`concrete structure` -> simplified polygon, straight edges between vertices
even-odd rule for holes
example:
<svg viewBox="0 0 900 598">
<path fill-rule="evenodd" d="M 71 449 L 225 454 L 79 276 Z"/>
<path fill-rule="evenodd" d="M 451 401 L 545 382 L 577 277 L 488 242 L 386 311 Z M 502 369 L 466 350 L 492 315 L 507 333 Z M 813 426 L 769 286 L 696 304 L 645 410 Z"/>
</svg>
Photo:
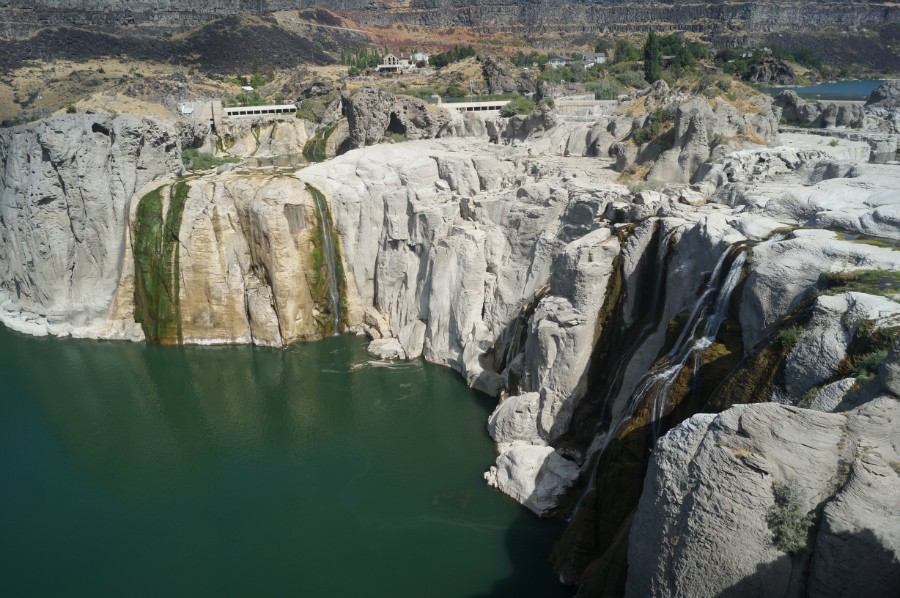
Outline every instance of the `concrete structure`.
<svg viewBox="0 0 900 598">
<path fill-rule="evenodd" d="M 292 104 L 285 104 L 281 105 L 252 106 L 238 107 L 228 107 L 224 108 L 224 115 L 229 118 L 240 117 L 267 116 L 272 116 L 282 114 L 289 114 L 296 113 L 297 109 L 296 105 Z"/>
<path fill-rule="evenodd" d="M 488 113 L 485 115 L 498 115 L 502 108 L 508 104 L 511 100 L 496 100 L 494 101 L 470 102 L 464 102 L 442 103 L 439 105 L 448 110 L 453 110 L 459 112 L 471 112 Z"/>
<path fill-rule="evenodd" d="M 223 106 L 221 100 L 195 100 L 188 102 L 183 102 L 178 105 L 180 115 L 195 121 L 207 122 L 217 127 L 221 125 L 224 114 Z"/>
</svg>

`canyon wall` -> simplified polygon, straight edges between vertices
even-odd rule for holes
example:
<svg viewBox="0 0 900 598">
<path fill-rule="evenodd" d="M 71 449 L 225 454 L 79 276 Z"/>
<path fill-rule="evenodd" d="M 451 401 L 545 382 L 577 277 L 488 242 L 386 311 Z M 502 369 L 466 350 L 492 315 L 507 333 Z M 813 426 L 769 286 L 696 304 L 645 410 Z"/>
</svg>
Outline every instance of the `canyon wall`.
<svg viewBox="0 0 900 598">
<path fill-rule="evenodd" d="M 646 0 L 613 1 L 609 0 L 571 0 L 564 2 L 545 0 L 415 0 L 411 2 L 389 3 L 372 0 L 339 0 L 324 2 L 313 0 L 206 0 L 188 4 L 174 0 L 141 0 L 137 2 L 114 0 L 39 0 L 35 2 L 4 0 L 0 7 L 13 10 L 14 18 L 39 24 L 80 24 L 100 21 L 128 25 L 157 22 L 174 24 L 178 22 L 198 24 L 203 20 L 244 13 L 261 15 L 277 11 L 318 7 L 345 14 L 360 23 L 379 25 L 414 25 L 438 28 L 467 27 L 487 33 L 505 31 L 523 34 L 569 33 L 573 34 L 618 31 L 664 30 L 671 29 L 720 33 L 724 30 L 738 32 L 809 31 L 831 26 L 843 29 L 884 25 L 900 21 L 900 10 L 890 3 L 871 1 L 819 0 L 815 2 L 735 2 L 720 0 L 678 4 Z"/>
<path fill-rule="evenodd" d="M 740 114 L 722 99 L 698 100 L 660 85 L 627 98 L 593 122 L 568 122 L 549 112 L 430 130 L 430 135 L 466 132 L 472 135 L 366 146 L 391 126 L 388 119 L 369 118 L 362 99 L 346 134 L 362 147 L 303 169 L 254 166 L 250 162 L 303 143 L 312 131 L 297 119 L 230 128 L 227 151 L 247 157 L 246 164 L 188 173 L 179 162 L 183 142 L 195 136 L 169 123 L 129 117 L 65 116 L 0 132 L 0 318 L 24 332 L 173 343 L 253 343 L 275 346 L 322 337 L 338 329 L 368 333 L 375 355 L 425 359 L 457 369 L 471 386 L 499 398 L 487 426 L 498 447 L 497 461 L 485 474 L 487 482 L 542 516 L 570 515 L 570 523 L 551 559 L 563 582 L 580 585 L 586 595 L 715 595 L 742 581 L 752 591 L 830 583 L 825 568 L 809 569 L 775 545 L 765 518 L 777 502 L 773 484 L 799 479 L 806 509 L 816 513 L 813 550 L 853 552 L 873 562 L 898 551 L 896 526 L 878 514 L 896 507 L 896 461 L 884 398 L 896 401 L 897 274 L 900 270 L 900 175 L 892 165 L 850 163 L 848 149 L 780 147 L 775 115 L 764 100 Z M 673 114 L 666 133 L 639 144 L 637 134 L 660 108 Z M 725 570 L 708 546 L 744 547 Z M 889 576 L 872 580 L 873 596 L 894 589 Z M 851 522 L 880 521 L 874 540 Z M 685 528 L 674 553 L 658 546 Z M 725 506 L 732 505 L 746 524 L 734 529 Z M 691 576 L 675 577 L 668 563 L 672 556 Z M 630 179 L 640 171 L 658 176 L 656 183 Z M 841 474 L 834 485 L 825 475 L 836 467 Z M 710 508 L 687 509 L 690 500 Z"/>
</svg>

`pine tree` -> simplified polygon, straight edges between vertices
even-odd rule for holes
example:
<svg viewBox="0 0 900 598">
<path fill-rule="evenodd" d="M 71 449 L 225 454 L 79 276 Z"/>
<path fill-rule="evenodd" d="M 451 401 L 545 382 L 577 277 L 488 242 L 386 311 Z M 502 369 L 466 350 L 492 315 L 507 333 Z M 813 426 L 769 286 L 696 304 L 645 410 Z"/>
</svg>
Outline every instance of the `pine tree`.
<svg viewBox="0 0 900 598">
<path fill-rule="evenodd" d="M 659 38 L 651 29 L 648 34 L 643 50 L 644 62 L 644 77 L 647 82 L 652 84 L 661 78 L 662 69 L 661 66 L 662 58 Z"/>
</svg>

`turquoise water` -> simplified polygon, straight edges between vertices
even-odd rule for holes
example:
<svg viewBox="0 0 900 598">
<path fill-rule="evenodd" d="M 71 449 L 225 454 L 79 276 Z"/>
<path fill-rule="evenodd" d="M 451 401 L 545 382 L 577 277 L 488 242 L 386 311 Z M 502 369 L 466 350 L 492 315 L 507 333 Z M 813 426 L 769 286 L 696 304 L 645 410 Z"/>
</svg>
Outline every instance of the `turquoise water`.
<svg viewBox="0 0 900 598">
<path fill-rule="evenodd" d="M 453 371 L 420 363 L 379 367 L 370 362 L 360 339 L 344 336 L 280 351 L 248 347 L 167 348 L 134 344 L 32 338 L 0 330 L 0 596 L 447 596 L 565 596 L 545 561 L 562 524 L 538 520 L 510 500 L 485 487 L 481 474 L 494 459 L 494 449 L 484 429 L 492 400 L 468 390 Z"/>
<path fill-rule="evenodd" d="M 768 94 L 777 95 L 788 88 L 805 98 L 812 99 L 835 100 L 847 101 L 852 100 L 865 101 L 873 90 L 882 84 L 885 80 L 855 80 L 851 81 L 842 81 L 802 87 L 791 87 L 763 88 Z"/>
</svg>

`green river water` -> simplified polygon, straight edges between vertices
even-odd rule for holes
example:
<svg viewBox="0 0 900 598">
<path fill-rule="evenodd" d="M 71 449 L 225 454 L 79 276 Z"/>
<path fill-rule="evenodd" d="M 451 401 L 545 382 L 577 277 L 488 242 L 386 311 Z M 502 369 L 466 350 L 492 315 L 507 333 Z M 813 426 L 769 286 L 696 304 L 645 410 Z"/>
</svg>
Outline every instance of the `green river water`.
<svg viewBox="0 0 900 598">
<path fill-rule="evenodd" d="M 484 426 L 493 401 L 469 391 L 453 371 L 419 362 L 385 366 L 370 361 L 361 339 L 344 336 L 276 351 L 249 347 L 187 348 L 27 337 L 0 329 L 0 596 L 375 596 L 396 597 L 555 596 L 568 594 L 555 580 L 545 560 L 562 524 L 538 520 L 511 501 L 486 487 L 481 476 L 496 454 Z"/>
</svg>

